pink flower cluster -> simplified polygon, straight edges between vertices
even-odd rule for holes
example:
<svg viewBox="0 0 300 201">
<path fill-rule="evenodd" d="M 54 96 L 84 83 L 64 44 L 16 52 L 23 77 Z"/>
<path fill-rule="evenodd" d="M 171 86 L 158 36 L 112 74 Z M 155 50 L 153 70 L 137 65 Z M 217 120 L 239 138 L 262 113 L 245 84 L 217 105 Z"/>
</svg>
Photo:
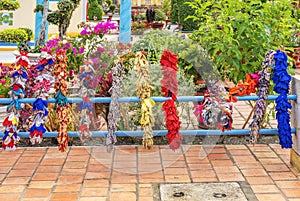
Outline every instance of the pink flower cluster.
<svg viewBox="0 0 300 201">
<path fill-rule="evenodd" d="M 70 49 L 73 53 L 74 55 L 79 54 L 83 54 L 85 50 L 83 46 L 81 47 L 76 47 L 74 44 L 70 43 L 62 43 L 64 42 L 60 39 L 62 38 L 57 38 L 49 40 L 47 44 L 42 48 L 41 47 L 41 51 L 52 52 L 52 53 L 60 51 L 61 49 L 66 50 L 66 51 Z"/>
<path fill-rule="evenodd" d="M 94 26 L 90 25 L 85 25 L 80 33 L 80 35 L 94 35 L 92 34 L 98 35 L 102 35 L 106 34 L 111 30 L 116 28 L 115 24 L 109 21 L 105 21 L 107 22 L 101 22 Z"/>
</svg>

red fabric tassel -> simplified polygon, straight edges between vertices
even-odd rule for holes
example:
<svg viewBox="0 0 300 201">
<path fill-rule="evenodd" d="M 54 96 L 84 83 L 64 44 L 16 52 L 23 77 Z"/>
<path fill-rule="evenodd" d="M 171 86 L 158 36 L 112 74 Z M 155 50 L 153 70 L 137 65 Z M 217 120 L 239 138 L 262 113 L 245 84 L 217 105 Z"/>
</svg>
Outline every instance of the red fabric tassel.
<svg viewBox="0 0 300 201">
<path fill-rule="evenodd" d="M 173 150 L 180 148 L 180 145 L 183 138 L 181 134 L 179 133 L 180 129 L 181 122 L 179 120 L 179 116 L 177 115 L 177 111 L 175 103 L 177 99 L 178 87 L 178 83 L 176 75 L 178 70 L 177 65 L 178 60 L 176 54 L 172 54 L 171 50 L 165 50 L 161 58 L 160 63 L 162 67 L 163 74 L 163 78 L 161 82 L 162 87 L 160 91 L 164 93 L 164 97 L 171 97 L 171 99 L 165 102 L 162 107 L 165 115 L 166 126 L 168 130 L 166 137 L 168 138 L 169 147 Z"/>
</svg>

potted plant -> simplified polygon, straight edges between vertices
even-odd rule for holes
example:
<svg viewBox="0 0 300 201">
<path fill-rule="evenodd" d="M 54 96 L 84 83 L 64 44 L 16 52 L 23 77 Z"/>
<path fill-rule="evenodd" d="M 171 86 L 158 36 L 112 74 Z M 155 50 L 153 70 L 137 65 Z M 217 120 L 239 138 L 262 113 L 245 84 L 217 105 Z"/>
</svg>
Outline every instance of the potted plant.
<svg viewBox="0 0 300 201">
<path fill-rule="evenodd" d="M 136 21 L 132 23 L 131 26 L 132 35 L 141 35 L 143 34 L 145 30 L 147 25 L 145 23 L 141 22 L 138 22 Z"/>
<path fill-rule="evenodd" d="M 158 9 L 156 10 L 155 11 L 155 16 L 154 21 L 152 27 L 152 28 L 161 29 L 164 27 L 164 23 L 166 19 L 166 15 L 162 10 Z"/>
</svg>

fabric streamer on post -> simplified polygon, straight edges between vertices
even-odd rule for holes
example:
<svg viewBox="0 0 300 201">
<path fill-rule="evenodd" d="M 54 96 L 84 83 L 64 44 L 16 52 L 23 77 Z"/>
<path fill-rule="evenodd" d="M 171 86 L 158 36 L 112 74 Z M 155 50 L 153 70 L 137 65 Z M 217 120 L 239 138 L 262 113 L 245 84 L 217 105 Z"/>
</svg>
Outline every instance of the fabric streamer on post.
<svg viewBox="0 0 300 201">
<path fill-rule="evenodd" d="M 56 111 L 59 120 L 58 135 L 57 139 L 59 144 L 59 151 L 63 152 L 68 151 L 68 122 L 70 121 L 70 117 L 68 111 L 70 106 L 67 102 L 67 97 L 66 97 L 68 93 L 67 88 L 67 84 L 66 80 L 67 74 L 66 70 L 67 68 L 67 60 L 66 51 L 62 49 L 61 49 L 57 52 L 56 53 L 56 57 L 54 70 L 54 74 L 56 77 L 57 81 L 54 85 L 54 89 L 56 90 L 55 98 L 56 100 L 54 108 Z"/>
<path fill-rule="evenodd" d="M 269 92 L 270 83 L 271 75 L 271 71 L 270 67 L 274 65 L 274 61 L 272 57 L 272 55 L 276 52 L 272 50 L 271 50 L 267 52 L 263 62 L 262 63 L 262 69 L 259 73 L 260 78 L 259 78 L 257 94 L 259 98 L 258 99 L 255 105 L 253 119 L 252 123 L 250 125 L 250 143 L 254 145 L 257 141 L 259 136 L 259 131 L 262 124 L 263 123 L 266 110 L 266 102 Z"/>
<path fill-rule="evenodd" d="M 43 134 L 47 131 L 44 125 L 46 118 L 48 114 L 48 93 L 50 90 L 51 85 L 54 83 L 54 78 L 51 74 L 50 72 L 54 62 L 52 57 L 53 56 L 46 52 L 42 52 L 41 55 L 40 59 L 36 68 L 38 72 L 39 73 L 35 79 L 35 84 L 33 88 L 36 100 L 35 101 L 32 105 L 33 109 L 32 107 L 34 117 L 33 119 L 33 123 L 30 129 L 30 133 L 29 137 L 32 144 L 41 143 L 43 138 Z"/>
<path fill-rule="evenodd" d="M 113 78 L 112 86 L 109 91 L 111 95 L 111 101 L 109 106 L 108 123 L 108 134 L 106 139 L 107 151 L 110 152 L 113 150 L 113 146 L 117 141 L 117 139 L 115 133 L 117 129 L 117 125 L 120 118 L 120 111 L 118 99 L 121 95 L 122 91 L 122 81 L 123 77 L 122 76 L 124 68 L 123 64 L 120 62 L 116 62 L 115 66 L 112 69 L 112 80 Z"/>
<path fill-rule="evenodd" d="M 198 118 L 199 122 L 203 123 L 206 127 L 211 128 L 218 128 L 223 132 L 227 130 L 231 130 L 232 128 L 233 120 L 232 116 L 233 110 L 233 106 L 231 100 L 232 98 L 224 92 L 223 91 L 223 87 L 215 85 L 214 89 L 213 91 L 211 87 L 211 90 L 206 90 L 204 94 L 204 100 L 199 104 L 195 107 L 194 115 Z"/>
<path fill-rule="evenodd" d="M 161 58 L 160 63 L 162 67 L 163 74 L 163 78 L 161 81 L 162 89 L 160 90 L 164 93 L 164 97 L 171 97 L 171 99 L 166 101 L 162 106 L 165 116 L 166 125 L 168 132 L 166 136 L 168 139 L 169 147 L 173 150 L 180 148 L 180 145 L 183 138 L 179 131 L 180 131 L 180 126 L 181 122 L 179 121 L 179 117 L 177 113 L 177 109 L 175 103 L 177 99 L 178 87 L 178 82 L 176 77 L 178 69 L 177 65 L 178 59 L 176 54 L 172 54 L 171 50 L 165 50 Z"/>
<path fill-rule="evenodd" d="M 16 149 L 16 145 L 20 139 L 18 135 L 18 130 L 20 111 L 23 104 L 19 103 L 19 99 L 25 97 L 25 84 L 28 77 L 27 69 L 29 68 L 29 60 L 26 52 L 21 51 L 19 57 L 18 55 L 14 64 L 14 69 L 11 73 L 11 80 L 12 84 L 10 87 L 10 91 L 9 93 L 11 98 L 11 102 L 7 107 L 8 116 L 4 119 L 3 123 L 3 127 L 5 127 L 4 135 L 2 141 L 2 146 L 3 150 L 8 151 L 13 151 Z"/>
<path fill-rule="evenodd" d="M 288 64 L 287 61 L 287 55 L 279 50 L 278 49 L 274 55 L 275 64 L 274 71 L 274 73 L 272 79 L 275 84 L 274 89 L 275 92 L 279 94 L 275 101 L 276 103 L 276 118 L 278 122 L 278 135 L 280 140 L 280 144 L 282 148 L 292 148 L 292 138 L 290 122 L 290 116 L 289 111 L 292 107 L 290 103 L 288 102 L 287 97 L 288 92 L 289 94 L 289 89 L 291 78 L 287 71 Z"/>
<path fill-rule="evenodd" d="M 79 136 L 80 138 L 83 142 L 88 138 L 89 138 L 93 135 L 90 131 L 90 125 L 94 119 L 92 102 L 89 97 L 95 97 L 95 89 L 93 85 L 93 84 L 95 77 L 95 71 L 91 64 L 93 64 L 85 59 L 85 65 L 81 66 L 80 69 L 80 74 L 79 78 L 80 82 L 80 89 L 79 93 L 83 100 L 79 105 L 79 109 L 81 110 L 79 117 L 80 117 L 80 125 L 78 129 Z"/>
<path fill-rule="evenodd" d="M 229 95 L 230 99 L 232 102 L 236 102 L 238 101 L 236 97 L 233 96 L 241 96 L 250 95 L 251 93 L 255 93 L 256 91 L 257 85 L 258 87 L 259 75 L 257 74 L 251 74 L 251 73 L 246 75 L 246 79 L 243 83 L 241 80 L 236 86 L 230 88 L 229 91 Z"/>
<path fill-rule="evenodd" d="M 148 62 L 144 53 L 140 52 L 139 52 L 137 53 L 136 54 L 135 61 L 133 70 L 134 70 L 138 77 L 138 79 L 136 83 L 137 87 L 136 93 L 139 98 L 140 98 L 141 104 L 141 110 L 142 116 L 140 120 L 141 127 L 144 129 L 143 140 L 143 145 L 145 148 L 150 149 L 153 145 L 153 136 L 152 125 L 153 127 L 155 121 L 154 116 L 152 112 L 152 107 L 154 107 L 155 103 L 150 97 L 151 97 L 151 92 L 153 91 L 153 87 L 150 84 L 149 70 L 149 66 Z"/>
</svg>

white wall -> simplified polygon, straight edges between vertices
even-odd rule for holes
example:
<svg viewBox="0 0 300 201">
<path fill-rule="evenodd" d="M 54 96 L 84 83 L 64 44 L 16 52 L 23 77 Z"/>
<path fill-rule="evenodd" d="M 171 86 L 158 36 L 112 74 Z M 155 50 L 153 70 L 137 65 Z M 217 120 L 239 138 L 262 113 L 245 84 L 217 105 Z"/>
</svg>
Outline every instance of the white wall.
<svg viewBox="0 0 300 201">
<path fill-rule="evenodd" d="M 11 26 L 4 25 L 0 25 L 0 31 L 4 29 L 24 27 L 29 28 L 34 32 L 35 28 L 35 14 L 33 11 L 36 5 L 36 1 L 34 0 L 18 0 L 20 4 L 20 8 L 16 11 L 12 11 L 13 15 L 13 25 Z M 81 1 L 81 3 L 79 7 L 75 10 L 71 19 L 71 23 L 68 29 L 68 33 L 71 32 L 78 32 L 77 25 L 82 22 L 82 17 L 83 12 L 82 11 L 83 1 Z M 58 34 L 58 30 L 57 26 L 53 25 L 49 25 L 49 34 L 54 34 L 54 33 Z M 50 9 L 55 11 L 57 2 L 50 2 Z"/>
</svg>

